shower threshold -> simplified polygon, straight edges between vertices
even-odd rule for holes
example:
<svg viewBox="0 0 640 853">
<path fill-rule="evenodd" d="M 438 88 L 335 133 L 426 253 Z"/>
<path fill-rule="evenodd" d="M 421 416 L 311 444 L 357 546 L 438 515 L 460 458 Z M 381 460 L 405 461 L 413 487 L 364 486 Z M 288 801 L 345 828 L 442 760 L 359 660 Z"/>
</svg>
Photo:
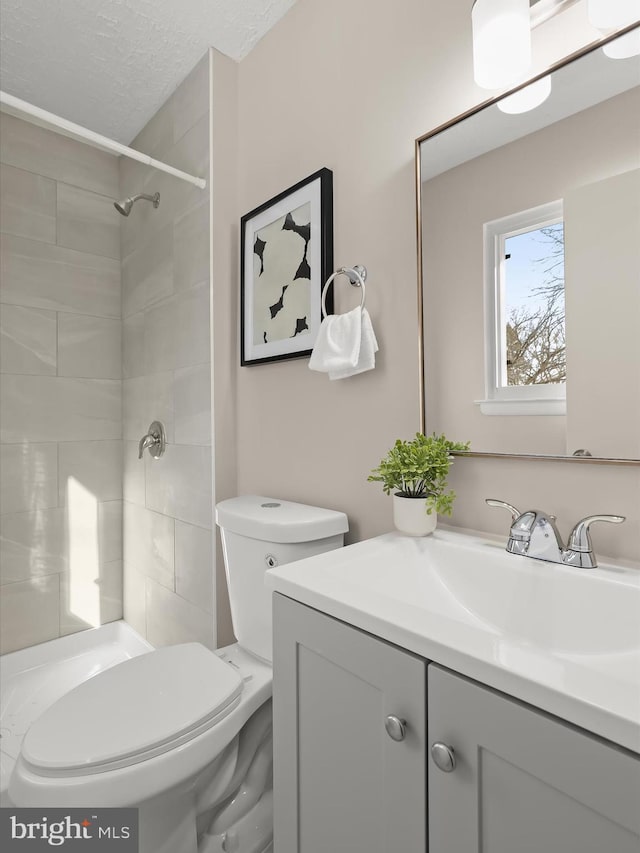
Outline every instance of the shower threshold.
<svg viewBox="0 0 640 853">
<path fill-rule="evenodd" d="M 4 655 L 0 659 L 0 805 L 7 805 L 6 794 L 11 773 L 20 751 L 23 738 L 31 723 L 59 698 L 81 683 L 111 666 L 152 650 L 152 646 L 124 621 L 116 621 L 100 627 L 83 631 Z"/>
</svg>

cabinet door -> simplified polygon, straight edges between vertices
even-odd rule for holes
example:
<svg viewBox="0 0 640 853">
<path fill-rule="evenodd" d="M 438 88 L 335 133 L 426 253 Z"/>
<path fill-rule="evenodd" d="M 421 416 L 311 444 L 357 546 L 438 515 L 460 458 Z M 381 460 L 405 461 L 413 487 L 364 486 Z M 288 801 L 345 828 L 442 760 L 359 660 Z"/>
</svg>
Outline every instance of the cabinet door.
<svg viewBox="0 0 640 853">
<path fill-rule="evenodd" d="M 423 853 L 426 849 L 425 683 L 427 666 L 423 660 L 330 617 L 276 594 L 274 604 L 274 847 L 277 853 Z M 398 742 L 386 733 L 385 721 L 389 714 L 406 721 L 406 735 Z"/>
<path fill-rule="evenodd" d="M 613 853 L 639 853 L 640 758 L 547 715 L 431 664 L 428 675 L 429 743 L 441 742 L 453 748 L 458 763 L 452 772 L 443 772 L 429 759 L 429 853 Z"/>
</svg>

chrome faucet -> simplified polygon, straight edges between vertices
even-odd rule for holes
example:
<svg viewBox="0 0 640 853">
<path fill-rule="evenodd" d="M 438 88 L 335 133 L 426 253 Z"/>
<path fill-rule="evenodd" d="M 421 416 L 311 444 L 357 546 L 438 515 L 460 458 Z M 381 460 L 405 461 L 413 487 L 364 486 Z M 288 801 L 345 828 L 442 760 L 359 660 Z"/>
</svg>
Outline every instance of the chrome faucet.
<svg viewBox="0 0 640 853">
<path fill-rule="evenodd" d="M 156 459 L 163 455 L 165 451 L 166 441 L 164 426 L 158 421 L 153 421 L 150 426 L 148 433 L 141 438 L 139 442 L 138 453 L 138 458 L 142 460 L 144 451 L 147 447 L 151 455 Z"/>
<path fill-rule="evenodd" d="M 534 559 L 574 566 L 581 568 L 596 568 L 597 562 L 589 531 L 591 523 L 600 521 L 612 523 L 622 523 L 626 517 L 615 515 L 593 515 L 580 520 L 570 533 L 566 549 L 555 523 L 556 517 L 539 510 L 529 510 L 522 513 L 512 505 L 496 499 L 485 499 L 488 506 L 505 508 L 511 513 L 512 523 L 506 549 L 510 553 L 529 556 Z"/>
</svg>

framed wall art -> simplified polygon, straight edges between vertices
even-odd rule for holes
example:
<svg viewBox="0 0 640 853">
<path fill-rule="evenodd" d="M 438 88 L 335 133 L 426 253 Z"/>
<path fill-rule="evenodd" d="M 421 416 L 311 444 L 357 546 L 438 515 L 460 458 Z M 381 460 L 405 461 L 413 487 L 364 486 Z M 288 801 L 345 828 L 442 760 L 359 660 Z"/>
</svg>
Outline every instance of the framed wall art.
<svg viewBox="0 0 640 853">
<path fill-rule="evenodd" d="M 324 283 L 333 270 L 332 171 L 323 168 L 241 217 L 241 362 L 243 366 L 280 360 L 309 356 L 313 348 L 321 321 L 321 292 Z M 333 312 L 331 286 L 327 294 L 327 313 Z"/>
</svg>

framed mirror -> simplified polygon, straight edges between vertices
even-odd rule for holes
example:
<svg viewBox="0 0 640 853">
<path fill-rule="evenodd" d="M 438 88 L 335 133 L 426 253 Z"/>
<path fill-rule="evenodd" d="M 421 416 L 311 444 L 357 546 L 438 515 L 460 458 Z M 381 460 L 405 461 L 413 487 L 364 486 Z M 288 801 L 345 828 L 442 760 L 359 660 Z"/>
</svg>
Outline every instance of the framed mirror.
<svg viewBox="0 0 640 853">
<path fill-rule="evenodd" d="M 512 92 L 485 103 L 416 140 L 419 287 L 418 302 L 422 313 L 420 393 L 424 432 L 444 433 L 453 440 L 471 441 L 471 455 L 511 456 L 640 465 L 640 55 L 625 56 L 624 37 L 638 39 L 639 25 L 583 49 Z M 522 113 L 512 100 L 528 96 L 537 81 L 552 89 L 542 104 Z"/>
</svg>

